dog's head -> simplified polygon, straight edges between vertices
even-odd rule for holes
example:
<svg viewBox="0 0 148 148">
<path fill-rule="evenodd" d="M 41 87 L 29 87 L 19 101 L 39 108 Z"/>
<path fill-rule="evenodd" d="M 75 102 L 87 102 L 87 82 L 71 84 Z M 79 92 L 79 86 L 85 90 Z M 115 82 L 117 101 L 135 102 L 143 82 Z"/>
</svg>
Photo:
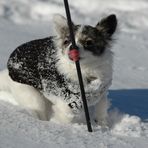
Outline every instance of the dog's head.
<svg viewBox="0 0 148 148">
<path fill-rule="evenodd" d="M 96 26 L 84 25 L 75 25 L 73 22 L 73 27 L 76 43 L 79 48 L 80 54 L 80 58 L 81 62 L 85 61 L 86 58 L 90 60 L 95 57 L 97 58 L 103 55 L 106 51 L 110 45 L 112 40 L 112 36 L 116 30 L 117 24 L 117 20 L 115 15 L 109 15 L 108 17 L 104 18 L 99 22 L 98 22 Z M 54 22 L 56 30 L 58 37 L 58 45 L 57 43 L 58 48 L 63 55 L 64 56 L 68 58 L 68 53 L 70 49 L 71 43 L 72 45 L 71 41 L 68 27 L 66 18 L 58 14 L 57 13 L 54 17 Z"/>
</svg>

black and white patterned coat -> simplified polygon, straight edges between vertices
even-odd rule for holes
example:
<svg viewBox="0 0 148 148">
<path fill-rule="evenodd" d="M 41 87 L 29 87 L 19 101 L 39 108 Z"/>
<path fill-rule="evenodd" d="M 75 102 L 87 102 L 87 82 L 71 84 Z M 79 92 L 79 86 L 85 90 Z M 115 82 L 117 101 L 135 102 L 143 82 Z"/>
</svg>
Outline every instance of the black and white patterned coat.
<svg viewBox="0 0 148 148">
<path fill-rule="evenodd" d="M 58 96 L 64 99 L 64 100 L 75 113 L 79 112 L 82 108 L 81 96 L 79 87 L 78 82 L 73 81 L 64 75 L 59 72 L 56 65 L 59 60 L 56 55 L 57 51 L 54 45 L 53 41 L 54 37 L 50 37 L 46 38 L 32 41 L 24 44 L 20 46 L 11 54 L 9 59 L 8 62 L 8 68 L 10 77 L 15 81 L 32 86 L 37 89 L 44 94 L 49 95 L 53 95 Z M 86 91 L 86 95 L 89 105 L 95 104 L 98 99 L 99 95 L 98 90 L 94 89 L 92 93 L 91 89 L 90 91 Z M 105 89 L 105 86 L 104 88 L 102 87 L 101 89 Z"/>
</svg>

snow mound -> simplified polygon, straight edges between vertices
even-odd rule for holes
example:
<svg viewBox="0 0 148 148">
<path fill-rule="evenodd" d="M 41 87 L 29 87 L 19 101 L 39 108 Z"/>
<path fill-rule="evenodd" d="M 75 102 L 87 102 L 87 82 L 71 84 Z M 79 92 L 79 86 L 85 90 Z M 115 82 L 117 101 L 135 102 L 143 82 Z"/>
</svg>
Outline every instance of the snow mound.
<svg viewBox="0 0 148 148">
<path fill-rule="evenodd" d="M 119 145 L 121 148 L 130 147 L 132 141 L 133 147 L 137 148 L 141 146 L 142 143 L 145 147 L 148 143 L 147 144 L 146 140 L 148 136 L 148 126 L 146 123 L 142 123 L 138 117 L 126 115 L 123 115 L 121 121 L 115 124 L 112 129 L 103 129 L 98 126 L 93 126 L 93 133 L 88 133 L 87 130 L 86 125 L 82 124 L 59 124 L 52 121 L 41 121 L 33 118 L 30 113 L 23 109 L 18 106 L 14 106 L 6 102 L 0 101 L 0 140 L 2 148 L 23 148 L 27 147 L 32 148 L 36 147 L 37 148 L 44 147 L 42 148 L 53 147 L 58 148 L 59 146 L 63 148 L 67 148 L 72 147 L 72 148 L 79 147 L 83 148 L 88 147 L 99 148 L 97 147 L 106 148 L 119 148 Z M 137 144 L 135 137 L 140 139 Z M 144 143 L 142 142 L 144 138 Z M 124 136 L 124 140 L 122 139 Z"/>
<path fill-rule="evenodd" d="M 142 130 L 142 124 L 140 118 L 135 116 L 124 115 L 119 123 L 115 124 L 114 128 L 112 129 L 112 133 L 115 134 L 122 136 L 138 137 L 140 137 L 141 136 L 143 131 Z"/>
</svg>

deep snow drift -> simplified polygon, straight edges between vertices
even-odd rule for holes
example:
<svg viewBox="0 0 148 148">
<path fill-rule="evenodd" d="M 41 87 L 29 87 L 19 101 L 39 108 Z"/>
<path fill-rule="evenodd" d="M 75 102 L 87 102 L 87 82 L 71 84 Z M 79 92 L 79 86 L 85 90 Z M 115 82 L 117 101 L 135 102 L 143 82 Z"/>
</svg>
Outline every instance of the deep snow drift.
<svg viewBox="0 0 148 148">
<path fill-rule="evenodd" d="M 78 1 L 78 0 L 73 1 L 69 0 L 71 6 L 72 16 L 76 23 L 88 24 L 95 25 L 100 18 L 110 13 L 116 13 L 119 20 L 119 32 L 116 36 L 117 40 L 113 50 L 115 54 L 114 75 L 113 84 L 109 95 L 112 100 L 113 108 L 119 108 L 120 112 L 126 112 L 124 113 L 120 113 L 115 110 L 110 113 L 112 128 L 110 129 L 102 129 L 98 126 L 94 126 L 94 132 L 90 134 L 86 129 L 86 125 L 82 124 L 76 124 L 62 125 L 58 123 L 41 121 L 35 119 L 24 109 L 16 105 L 16 103 L 11 95 L 4 92 L 0 92 L 0 148 L 42 148 L 40 147 L 46 148 L 51 147 L 60 148 L 73 148 L 78 147 L 82 148 L 86 147 L 99 148 L 148 148 L 148 123 L 143 121 L 148 120 L 148 70 L 147 65 L 148 49 L 147 51 L 148 43 L 148 11 L 147 13 L 148 5 L 147 0 L 137 1 L 139 0 L 114 0 L 116 1 L 106 0 L 102 1 L 96 0 L 91 1 L 87 0 Z M 51 21 L 52 13 L 58 13 L 65 14 L 63 6 L 63 1 L 59 0 L 0 0 L 0 69 L 4 69 L 8 58 L 11 52 L 20 44 L 33 39 L 40 38 L 54 34 Z"/>
</svg>

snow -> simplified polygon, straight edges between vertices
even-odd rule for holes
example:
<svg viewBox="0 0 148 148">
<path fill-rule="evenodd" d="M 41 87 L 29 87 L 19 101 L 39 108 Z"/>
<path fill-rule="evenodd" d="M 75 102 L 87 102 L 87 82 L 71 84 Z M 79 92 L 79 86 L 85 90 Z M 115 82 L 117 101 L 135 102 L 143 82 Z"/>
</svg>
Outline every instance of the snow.
<svg viewBox="0 0 148 148">
<path fill-rule="evenodd" d="M 73 20 L 78 23 L 95 25 L 102 16 L 105 16 L 110 13 L 116 13 L 119 20 L 119 30 L 115 38 L 117 39 L 113 49 L 115 55 L 113 84 L 110 90 L 109 96 L 112 101 L 112 108 L 110 112 L 110 122 L 111 128 L 107 129 L 103 129 L 93 124 L 94 133 L 88 133 L 85 124 L 69 124 L 65 125 L 57 123 L 53 121 L 40 121 L 32 117 L 30 112 L 18 106 L 11 95 L 5 92 L 0 92 L 0 148 L 46 148 L 51 147 L 60 148 L 73 148 L 77 147 L 84 148 L 90 147 L 95 148 L 143 148 L 148 148 L 148 106 L 148 69 L 147 65 L 148 49 L 147 51 L 148 44 L 147 39 L 148 41 L 148 0 L 113 0 L 115 1 L 107 0 L 100 1 L 98 0 L 86 0 L 76 1 L 68 0 L 70 1 Z M 0 0 L 0 7 L 0 71 L 6 67 L 7 60 L 11 52 L 19 45 L 25 42 L 33 39 L 45 37 L 54 34 L 51 20 L 52 14 L 57 13 L 65 14 L 63 6 L 63 1 L 59 0 Z"/>
</svg>

